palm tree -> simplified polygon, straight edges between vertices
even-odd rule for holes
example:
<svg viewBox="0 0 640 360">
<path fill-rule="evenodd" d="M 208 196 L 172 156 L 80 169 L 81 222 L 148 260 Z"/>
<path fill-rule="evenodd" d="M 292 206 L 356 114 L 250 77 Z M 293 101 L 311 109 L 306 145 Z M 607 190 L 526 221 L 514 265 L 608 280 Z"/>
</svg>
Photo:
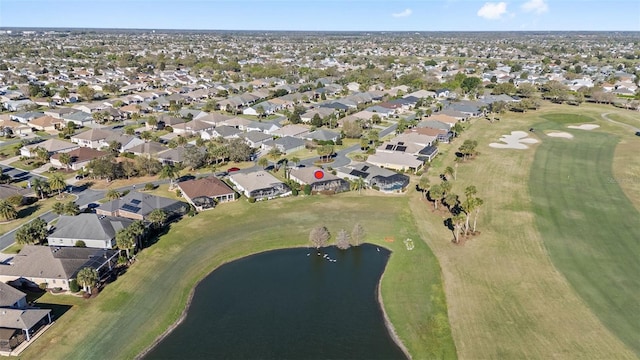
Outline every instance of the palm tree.
<svg viewBox="0 0 640 360">
<path fill-rule="evenodd" d="M 443 181 L 441 184 L 441 187 L 443 192 L 443 196 L 445 196 L 451 191 L 452 187 L 452 183 L 447 181 Z"/>
<path fill-rule="evenodd" d="M 459 202 L 458 197 L 459 196 L 453 193 L 449 193 L 445 195 L 444 202 L 450 211 L 454 211 L 452 210 L 457 206 Z"/>
<path fill-rule="evenodd" d="M 176 167 L 172 165 L 165 165 L 161 170 L 159 176 L 160 179 L 168 178 L 170 181 L 170 188 L 172 188 L 174 184 L 173 185 L 173 180 L 177 177 L 178 173 L 178 171 Z"/>
<path fill-rule="evenodd" d="M 423 176 L 420 177 L 419 181 L 418 186 L 424 197 L 425 196 L 426 197 L 427 192 L 430 185 L 430 183 L 429 178 L 423 175 Z"/>
<path fill-rule="evenodd" d="M 31 180 L 31 186 L 36 192 L 41 199 L 44 199 L 44 196 L 45 190 L 48 186 L 47 182 L 38 177 L 33 177 Z"/>
<path fill-rule="evenodd" d="M 135 236 L 128 228 L 124 228 L 119 230 L 116 234 L 116 243 L 118 248 L 126 251 L 127 259 L 130 259 L 130 250 L 134 248 L 136 242 L 135 240 Z"/>
<path fill-rule="evenodd" d="M 293 162 L 297 167 L 298 165 L 299 164 L 301 160 L 297 157 L 293 156 L 295 157 L 291 157 L 290 161 Z"/>
<path fill-rule="evenodd" d="M 361 194 L 361 189 L 365 188 L 366 184 L 363 178 L 362 177 L 358 177 L 358 178 L 352 181 L 351 186 L 351 190 L 358 190 L 359 194 Z"/>
<path fill-rule="evenodd" d="M 14 207 L 9 201 L 5 200 L 0 200 L 0 217 L 4 218 L 6 220 L 12 220 L 16 218 L 17 218 L 17 212 Z"/>
<path fill-rule="evenodd" d="M 479 198 L 476 198 L 474 199 L 475 203 L 475 215 L 473 225 L 473 230 L 472 230 L 475 234 L 476 230 L 476 226 L 477 220 L 480 210 L 480 208 L 483 204 L 483 200 Z"/>
<path fill-rule="evenodd" d="M 120 198 L 121 194 L 116 190 L 114 189 L 109 189 L 106 194 L 106 198 L 110 200 L 114 200 Z"/>
<path fill-rule="evenodd" d="M 56 189 L 59 193 L 58 197 L 62 196 L 61 195 L 61 191 L 66 188 L 67 185 L 65 180 L 62 174 L 56 173 L 54 173 L 51 177 L 49 183 L 50 188 L 55 191 Z"/>
<path fill-rule="evenodd" d="M 70 165 L 72 161 L 71 155 L 67 153 L 61 153 L 59 157 L 59 161 L 64 165 L 67 170 L 68 170 Z"/>
<path fill-rule="evenodd" d="M 454 227 L 454 241 L 455 243 L 459 243 L 459 234 L 465 220 L 465 218 L 462 214 L 458 214 L 451 218 L 452 223 Z"/>
<path fill-rule="evenodd" d="M 167 216 L 164 210 L 160 209 L 155 209 L 148 214 L 147 220 L 149 221 L 156 227 L 160 227 L 164 225 L 164 223 L 167 219 Z"/>
<path fill-rule="evenodd" d="M 449 166 L 448 165 L 444 171 L 444 175 L 448 177 L 446 178 L 449 179 L 449 177 L 453 177 L 455 180 L 455 171 L 453 167 Z"/>
<path fill-rule="evenodd" d="M 441 184 L 436 184 L 430 188 L 428 193 L 430 198 L 434 201 L 434 209 L 438 209 L 438 203 L 442 198 L 444 196 L 444 192 Z"/>
<path fill-rule="evenodd" d="M 136 245 L 139 250 L 141 247 L 141 241 L 142 236 L 145 232 L 145 228 L 144 223 L 140 220 L 136 220 L 127 228 L 135 237 L 136 241 Z"/>
<path fill-rule="evenodd" d="M 37 146 L 34 150 L 35 155 L 37 159 L 43 162 L 44 162 L 48 161 L 50 157 L 49 152 L 45 149 L 41 147 Z"/>
<path fill-rule="evenodd" d="M 84 291 L 91 294 L 91 287 L 97 283 L 98 279 L 98 272 L 93 268 L 89 267 L 85 267 L 77 272 L 76 278 L 77 282 L 82 286 Z"/>
</svg>

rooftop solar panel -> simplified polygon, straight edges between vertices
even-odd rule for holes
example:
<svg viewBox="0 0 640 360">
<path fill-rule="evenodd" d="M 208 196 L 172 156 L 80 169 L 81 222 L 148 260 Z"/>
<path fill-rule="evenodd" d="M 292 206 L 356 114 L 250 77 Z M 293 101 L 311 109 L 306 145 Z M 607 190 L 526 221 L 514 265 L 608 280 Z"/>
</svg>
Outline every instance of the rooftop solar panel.
<svg viewBox="0 0 640 360">
<path fill-rule="evenodd" d="M 126 204 L 122 206 L 122 210 L 123 209 L 130 212 L 136 213 L 142 209 L 139 207 L 134 206 L 127 204 Z"/>
</svg>

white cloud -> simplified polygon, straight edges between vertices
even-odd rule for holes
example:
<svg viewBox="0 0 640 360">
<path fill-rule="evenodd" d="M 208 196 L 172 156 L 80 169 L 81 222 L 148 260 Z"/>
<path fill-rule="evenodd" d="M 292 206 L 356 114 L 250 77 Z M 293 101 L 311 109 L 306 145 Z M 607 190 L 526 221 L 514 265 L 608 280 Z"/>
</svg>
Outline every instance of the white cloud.
<svg viewBox="0 0 640 360">
<path fill-rule="evenodd" d="M 533 12 L 537 14 L 541 14 L 547 12 L 548 10 L 548 6 L 545 0 L 530 0 L 528 1 L 522 5 L 522 10 L 526 12 Z"/>
<path fill-rule="evenodd" d="M 393 13 L 392 16 L 396 18 L 408 17 L 409 16 L 412 14 L 412 10 L 408 8 L 398 13 Z"/>
<path fill-rule="evenodd" d="M 496 20 L 501 18 L 507 11 L 507 2 L 492 3 L 494 2 L 487 2 L 478 10 L 477 15 L 483 18 L 490 20 Z"/>
</svg>

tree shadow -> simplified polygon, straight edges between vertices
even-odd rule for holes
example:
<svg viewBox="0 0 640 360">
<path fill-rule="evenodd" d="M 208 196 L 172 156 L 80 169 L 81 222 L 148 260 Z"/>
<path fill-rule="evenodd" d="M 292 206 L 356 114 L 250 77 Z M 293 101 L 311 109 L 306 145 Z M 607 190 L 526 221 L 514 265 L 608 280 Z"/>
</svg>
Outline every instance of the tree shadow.
<svg viewBox="0 0 640 360">
<path fill-rule="evenodd" d="M 171 224 L 168 224 L 163 227 L 158 229 L 151 229 L 142 243 L 142 249 L 149 247 L 153 245 L 159 241 L 159 238 L 168 233 L 171 227 Z"/>
<path fill-rule="evenodd" d="M 18 218 L 24 218 L 30 216 L 40 209 L 41 205 L 36 203 L 30 206 L 28 206 L 19 210 L 17 216 L 18 214 Z"/>
<path fill-rule="evenodd" d="M 454 231 L 455 229 L 453 222 L 451 218 L 447 218 L 447 219 L 443 221 L 443 225 L 451 231 Z"/>
</svg>

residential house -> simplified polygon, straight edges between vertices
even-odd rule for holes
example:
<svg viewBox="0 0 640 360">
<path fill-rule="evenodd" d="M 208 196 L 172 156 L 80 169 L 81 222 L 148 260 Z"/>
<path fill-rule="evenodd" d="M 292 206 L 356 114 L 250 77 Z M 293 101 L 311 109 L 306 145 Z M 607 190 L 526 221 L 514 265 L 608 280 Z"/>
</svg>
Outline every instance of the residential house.
<svg viewBox="0 0 640 360">
<path fill-rule="evenodd" d="M 44 116 L 29 120 L 27 123 L 27 125 L 35 129 L 40 131 L 53 132 L 57 132 L 62 126 L 64 122 L 60 119 L 50 116 L 46 115 Z"/>
<path fill-rule="evenodd" d="M 368 156 L 367 161 L 368 163 L 385 168 L 401 171 L 407 171 L 416 172 L 422 167 L 424 163 L 416 158 L 416 156 L 401 152 L 381 152 L 381 151 Z"/>
<path fill-rule="evenodd" d="M 200 135 L 203 140 L 209 140 L 221 138 L 226 139 L 238 138 L 242 131 L 234 127 L 223 125 L 216 127 L 209 131 L 202 132 Z"/>
<path fill-rule="evenodd" d="M 291 195 L 291 191 L 288 186 L 276 178 L 272 175 L 265 171 L 254 171 L 256 172 L 244 173 L 235 173 L 229 176 L 229 180 L 233 183 L 237 190 L 249 198 L 253 198 L 257 200 L 264 200 Z"/>
<path fill-rule="evenodd" d="M 53 138 L 52 138 L 45 141 L 38 143 L 27 145 L 20 148 L 20 152 L 21 156 L 31 157 L 36 156 L 35 150 L 38 148 L 42 148 L 46 150 L 51 155 L 62 152 L 68 152 L 78 148 L 78 145 L 65 141 Z"/>
<path fill-rule="evenodd" d="M 385 169 L 369 163 L 352 163 L 346 166 L 336 169 L 337 173 L 337 176 L 352 180 L 356 180 L 361 177 L 367 186 L 386 193 L 400 192 L 408 186 L 410 180 L 407 175 L 397 173 L 388 169 Z"/>
<path fill-rule="evenodd" d="M 308 140 L 314 140 L 320 142 L 326 142 L 331 141 L 336 142 L 340 139 L 341 135 L 338 133 L 329 130 L 323 129 L 319 129 L 305 135 L 304 138 Z"/>
<path fill-rule="evenodd" d="M 94 120 L 92 115 L 86 112 L 80 111 L 75 112 L 61 115 L 63 120 L 67 123 L 71 122 L 75 123 L 79 127 L 83 127 L 89 124 L 93 123 Z"/>
<path fill-rule="evenodd" d="M 78 170 L 86 168 L 90 161 L 108 155 L 108 152 L 101 151 L 86 147 L 79 147 L 66 153 L 71 157 L 71 162 L 69 166 L 72 170 Z M 50 163 L 54 166 L 58 168 L 66 168 L 66 165 L 61 162 L 60 159 L 61 153 L 57 153 L 50 157 Z"/>
<path fill-rule="evenodd" d="M 216 177 L 211 176 L 203 178 L 190 180 L 179 182 L 177 185 L 180 190 L 183 197 L 199 211 L 212 208 L 218 203 L 230 202 L 235 200 L 235 191 L 224 182 Z"/>
<path fill-rule="evenodd" d="M 272 135 L 279 137 L 284 137 L 286 136 L 303 138 L 303 136 L 309 133 L 309 128 L 305 126 L 296 124 L 290 124 L 271 132 L 271 136 Z"/>
<path fill-rule="evenodd" d="M 93 149 L 98 149 L 105 146 L 108 146 L 106 139 L 114 135 L 114 132 L 97 128 L 93 128 L 84 132 L 71 136 L 71 141 L 77 144 L 82 147 L 89 147 Z"/>
<path fill-rule="evenodd" d="M 115 250 L 90 248 L 25 245 L 20 252 L 10 259 L 0 263 L 0 281 L 5 282 L 11 281 L 16 284 L 36 287 L 42 283 L 49 288 L 60 288 L 64 290 L 69 290 L 69 282 L 76 277 L 79 270 L 85 267 L 90 267 L 97 270 L 100 278 L 106 277 L 116 264 L 119 252 Z"/>
<path fill-rule="evenodd" d="M 26 298 L 26 294 L 3 282 L 0 282 L 0 351 L 6 352 L 10 352 L 25 340 L 30 341 L 33 335 L 39 331 L 45 325 L 51 323 L 51 310 L 29 307 Z M 24 336 L 18 336 L 19 333 Z"/>
<path fill-rule="evenodd" d="M 280 137 L 274 140 L 268 140 L 262 143 L 261 148 L 266 152 L 272 151 L 270 149 L 276 148 L 282 153 L 287 155 L 291 153 L 305 148 L 306 141 L 302 139 L 289 136 L 283 136 L 285 137 Z"/>
<path fill-rule="evenodd" d="M 312 166 L 311 167 L 293 168 L 290 172 L 290 179 L 302 185 L 310 185 L 313 193 L 336 193 L 348 191 L 350 187 L 349 183 L 343 179 L 338 177 L 337 176 L 318 167 Z M 317 174 L 322 174 L 322 176 L 318 176 Z"/>
<path fill-rule="evenodd" d="M 447 124 L 449 129 L 453 127 L 454 125 L 458 123 L 458 119 L 452 116 L 447 115 L 441 112 L 440 113 L 434 114 L 426 118 L 425 117 L 425 121 L 437 121 L 441 123 Z"/>
<path fill-rule="evenodd" d="M 48 237 L 48 245 L 58 247 L 69 246 L 73 247 L 79 242 L 84 242 L 85 246 L 89 248 L 106 249 L 112 249 L 116 247 L 115 237 L 118 231 L 127 227 L 133 222 L 133 220 L 125 218 L 100 215 L 96 213 L 82 213 L 75 216 L 60 215 L 53 231 Z"/>
<path fill-rule="evenodd" d="M 156 142 L 147 142 L 131 147 L 128 152 L 138 156 L 155 157 L 159 153 L 170 148 L 160 143 Z"/>
<path fill-rule="evenodd" d="M 3 130 L 7 128 L 11 130 L 11 133 L 18 136 L 32 134 L 33 132 L 32 127 L 17 121 L 13 121 L 8 119 L 0 120 L 0 126 Z"/>
<path fill-rule="evenodd" d="M 21 123 L 26 124 L 31 120 L 40 117 L 44 116 L 44 112 L 40 112 L 39 111 L 35 112 L 24 112 L 20 113 L 10 114 L 10 119 L 14 121 L 17 121 Z"/>
<path fill-rule="evenodd" d="M 136 220 L 147 220 L 147 216 L 155 209 L 162 209 L 167 215 L 168 219 L 176 218 L 185 214 L 188 210 L 188 205 L 183 202 L 164 197 L 162 197 L 136 191 L 132 191 L 120 198 L 105 203 L 96 208 L 96 214 L 111 217 L 115 217 L 126 218 Z"/>
<path fill-rule="evenodd" d="M 192 120 L 192 121 L 180 123 L 172 126 L 174 133 L 179 134 L 192 135 L 204 132 L 213 130 L 216 126 L 210 123 L 198 120 Z"/>
<path fill-rule="evenodd" d="M 449 143 L 453 136 L 452 132 L 446 130 L 427 127 L 415 127 L 417 128 L 408 129 L 403 133 L 416 133 L 432 137 L 435 136 L 437 141 L 440 143 Z"/>
<path fill-rule="evenodd" d="M 263 143 L 274 138 L 270 135 L 259 131 L 249 131 L 251 132 L 244 133 L 240 135 L 248 145 L 253 148 L 260 148 Z"/>
</svg>

